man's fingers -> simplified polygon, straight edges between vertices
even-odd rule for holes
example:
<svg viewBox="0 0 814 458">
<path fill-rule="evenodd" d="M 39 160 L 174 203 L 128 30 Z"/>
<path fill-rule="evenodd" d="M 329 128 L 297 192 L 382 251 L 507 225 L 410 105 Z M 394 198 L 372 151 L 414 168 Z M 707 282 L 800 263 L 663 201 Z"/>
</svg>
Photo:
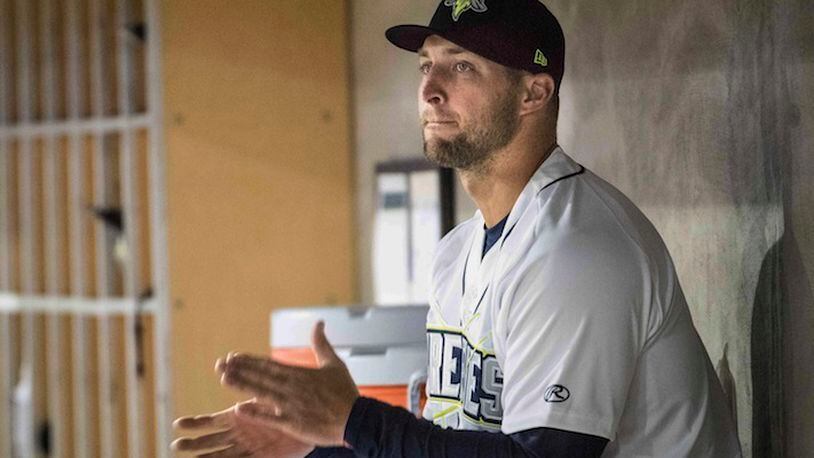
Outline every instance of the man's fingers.
<svg viewBox="0 0 814 458">
<path fill-rule="evenodd" d="M 255 356 L 243 353 L 229 353 L 223 362 L 223 367 L 227 370 L 231 370 L 235 368 L 244 369 L 267 372 L 277 374 L 283 374 L 299 368 L 287 365 L 277 362 L 266 356 Z"/>
<path fill-rule="evenodd" d="M 280 384 L 270 383 L 260 374 L 250 371 L 230 370 L 223 374 L 221 379 L 222 383 L 238 390 L 249 393 L 255 396 L 269 399 L 276 403 L 283 399 L 287 398 L 284 390 L 285 384 Z"/>
<path fill-rule="evenodd" d="M 299 385 L 304 373 L 314 369 L 310 369 L 282 364 L 265 357 L 256 357 L 244 354 L 237 354 L 228 358 L 224 364 L 222 374 L 228 379 L 236 374 L 240 374 L 243 379 L 259 388 L 263 388 L 272 390 L 276 387 L 277 391 L 284 392 L 302 388 L 299 386 L 291 388 L 292 384 Z"/>
<path fill-rule="evenodd" d="M 234 441 L 233 440 L 232 432 L 229 430 L 205 435 L 195 438 L 184 437 L 176 440 L 171 444 L 172 449 L 178 451 L 195 451 L 233 445 Z"/>
<path fill-rule="evenodd" d="M 248 380 L 256 380 L 270 386 L 277 386 L 283 391 L 300 390 L 303 383 L 307 381 L 308 375 L 316 370 L 316 369 L 280 363 L 268 357 L 261 357 L 238 353 L 231 353 L 224 359 L 219 362 L 219 372 L 227 376 L 239 372 L 244 374 L 244 378 Z M 328 343 L 330 353 L 334 354 Z"/>
<path fill-rule="evenodd" d="M 315 326 L 312 333 L 312 349 L 320 367 L 332 362 L 339 361 L 340 359 L 333 348 L 324 332 L 324 328 L 325 326 L 323 321 L 319 321 Z"/>
<path fill-rule="evenodd" d="M 237 406 L 236 410 L 236 414 L 256 421 L 260 421 L 269 426 L 277 426 L 285 423 L 286 417 L 282 414 L 272 405 L 256 402 L 245 402 Z"/>
<path fill-rule="evenodd" d="M 227 428 L 232 425 L 231 416 L 234 415 L 234 408 L 231 407 L 222 411 L 211 414 L 192 416 L 187 416 L 176 419 L 173 423 L 174 428 L 185 429 L 219 428 Z"/>
<path fill-rule="evenodd" d="M 173 423 L 173 427 L 177 429 L 190 429 L 209 428 L 214 427 L 212 417 L 210 416 L 189 416 L 187 417 L 183 417 L 176 419 Z"/>
</svg>

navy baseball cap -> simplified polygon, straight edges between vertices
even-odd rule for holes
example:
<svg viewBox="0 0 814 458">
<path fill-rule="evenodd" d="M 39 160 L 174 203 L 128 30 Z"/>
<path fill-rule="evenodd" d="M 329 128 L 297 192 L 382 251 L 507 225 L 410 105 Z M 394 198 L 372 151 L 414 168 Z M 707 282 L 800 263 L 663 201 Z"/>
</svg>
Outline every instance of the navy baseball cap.
<svg viewBox="0 0 814 458">
<path fill-rule="evenodd" d="M 539 0 L 442 0 L 428 26 L 414 25 L 401 25 L 389 28 L 385 34 L 388 40 L 398 47 L 416 53 L 423 45 L 426 38 L 432 35 L 438 35 L 469 51 L 505 66 L 534 73 L 547 73 L 552 76 L 558 89 L 564 73 L 565 41 L 563 31 L 556 17 Z"/>
</svg>

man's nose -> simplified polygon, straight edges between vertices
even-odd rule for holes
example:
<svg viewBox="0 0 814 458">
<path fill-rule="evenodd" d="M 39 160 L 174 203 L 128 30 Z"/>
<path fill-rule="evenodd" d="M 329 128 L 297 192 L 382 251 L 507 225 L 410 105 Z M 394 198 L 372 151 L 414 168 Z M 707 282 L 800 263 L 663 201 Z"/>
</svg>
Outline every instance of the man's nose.
<svg viewBox="0 0 814 458">
<path fill-rule="evenodd" d="M 420 95 L 423 102 L 431 105 L 435 105 L 447 102 L 446 83 L 445 77 L 442 72 L 431 69 L 424 77 L 422 81 Z"/>
</svg>

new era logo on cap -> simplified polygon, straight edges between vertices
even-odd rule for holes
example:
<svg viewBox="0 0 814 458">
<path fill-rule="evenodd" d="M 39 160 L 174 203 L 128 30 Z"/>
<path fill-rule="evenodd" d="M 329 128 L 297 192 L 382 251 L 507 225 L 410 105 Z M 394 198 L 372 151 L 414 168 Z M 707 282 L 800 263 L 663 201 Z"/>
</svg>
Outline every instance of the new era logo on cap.
<svg viewBox="0 0 814 458">
<path fill-rule="evenodd" d="M 453 20 L 457 22 L 461 15 L 468 10 L 481 13 L 487 11 L 487 7 L 484 0 L 445 0 L 444 5 L 453 7 L 452 14 Z"/>
<path fill-rule="evenodd" d="M 539 65 L 543 67 L 547 67 L 548 65 L 548 60 L 541 50 L 537 49 L 535 53 L 534 59 L 534 63 Z"/>
</svg>

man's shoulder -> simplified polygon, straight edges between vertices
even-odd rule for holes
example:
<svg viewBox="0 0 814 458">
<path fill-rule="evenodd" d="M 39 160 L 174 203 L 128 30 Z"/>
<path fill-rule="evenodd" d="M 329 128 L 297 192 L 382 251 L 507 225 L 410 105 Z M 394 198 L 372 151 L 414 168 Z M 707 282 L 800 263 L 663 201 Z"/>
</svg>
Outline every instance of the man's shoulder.
<svg viewBox="0 0 814 458">
<path fill-rule="evenodd" d="M 534 232 L 530 242 L 545 251 L 564 249 L 582 251 L 579 247 L 594 250 L 604 247 L 618 253 L 618 247 L 627 247 L 630 255 L 637 256 L 643 253 L 660 256 L 667 254 L 661 237 L 655 227 L 640 208 L 626 195 L 610 183 L 581 165 L 581 173 L 555 183 L 536 194 L 534 209 L 526 223 L 527 229 Z M 522 251 L 530 251 L 531 247 L 522 247 Z"/>
<path fill-rule="evenodd" d="M 580 173 L 558 181 L 537 192 L 534 201 L 508 238 L 504 247 L 509 254 L 501 267 L 503 280 L 508 284 L 529 280 L 533 283 L 543 278 L 588 284 L 620 282 L 642 284 L 655 276 L 665 278 L 672 274 L 669 254 L 657 230 L 638 207 L 619 190 L 586 168 L 580 166 Z"/>
</svg>

